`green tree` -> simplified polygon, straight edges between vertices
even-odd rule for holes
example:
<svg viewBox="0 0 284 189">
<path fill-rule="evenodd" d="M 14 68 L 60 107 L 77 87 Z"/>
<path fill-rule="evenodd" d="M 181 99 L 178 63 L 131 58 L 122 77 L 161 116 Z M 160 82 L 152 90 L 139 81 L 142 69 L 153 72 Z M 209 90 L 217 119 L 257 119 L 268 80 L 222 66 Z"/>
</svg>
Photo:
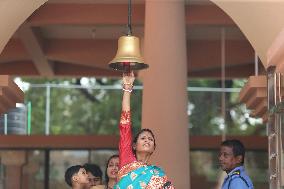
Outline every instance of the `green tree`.
<svg viewBox="0 0 284 189">
<path fill-rule="evenodd" d="M 50 128 L 51 134 L 118 134 L 118 125 L 121 109 L 121 90 L 106 90 L 102 89 L 96 90 L 78 88 L 80 89 L 55 88 L 51 87 L 50 92 Z M 46 99 L 46 88 L 35 88 L 31 87 L 25 93 L 25 98 L 26 102 L 31 101 L 32 105 L 32 134 L 44 134 Z M 141 104 L 142 90 L 135 90 L 132 100 L 132 119 L 134 132 L 136 132 L 140 129 L 141 121 Z M 80 84 L 80 79 L 69 79 L 39 80 L 24 78 L 23 81 L 35 84 L 39 83 L 60 84 L 68 85 L 73 84 Z M 120 80 L 108 79 L 89 79 L 88 86 L 93 86 L 120 85 Z"/>
<path fill-rule="evenodd" d="M 226 120 L 223 120 L 221 106 L 222 92 L 195 92 L 191 91 L 189 94 L 189 117 L 190 135 L 218 135 L 222 134 L 222 124 L 225 123 L 226 125 L 226 133 L 229 135 L 236 135 L 265 134 L 265 127 L 259 119 L 255 119 L 250 117 L 248 111 L 243 104 L 240 103 L 238 99 L 238 93 L 225 93 L 226 108 L 225 109 Z M 222 83 L 218 80 L 189 80 L 189 86 L 194 87 L 205 87 L 220 88 Z M 225 83 L 225 88 L 240 88 L 244 86 L 245 82 L 244 80 L 226 80 Z"/>
</svg>

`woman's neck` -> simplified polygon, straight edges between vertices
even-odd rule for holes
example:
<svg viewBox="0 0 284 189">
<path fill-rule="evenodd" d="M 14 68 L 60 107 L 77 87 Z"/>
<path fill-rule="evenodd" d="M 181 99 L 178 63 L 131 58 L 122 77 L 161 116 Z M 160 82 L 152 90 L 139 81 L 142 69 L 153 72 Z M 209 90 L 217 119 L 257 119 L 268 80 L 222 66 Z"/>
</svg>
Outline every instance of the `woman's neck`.
<svg viewBox="0 0 284 189">
<path fill-rule="evenodd" d="M 116 179 L 110 179 L 108 183 L 107 184 L 108 189 L 109 188 L 113 188 L 116 183 Z"/>
<path fill-rule="evenodd" d="M 148 164 L 148 162 L 150 158 L 151 154 L 147 153 L 139 153 L 137 152 L 136 154 L 137 160 L 146 164 Z"/>
</svg>

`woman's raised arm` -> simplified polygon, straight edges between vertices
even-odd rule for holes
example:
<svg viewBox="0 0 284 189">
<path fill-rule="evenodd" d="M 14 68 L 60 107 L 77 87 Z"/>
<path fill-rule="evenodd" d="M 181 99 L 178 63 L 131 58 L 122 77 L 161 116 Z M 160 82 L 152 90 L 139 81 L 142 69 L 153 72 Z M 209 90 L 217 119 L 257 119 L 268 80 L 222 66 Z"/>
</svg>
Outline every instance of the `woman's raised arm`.
<svg viewBox="0 0 284 189">
<path fill-rule="evenodd" d="M 122 109 L 119 127 L 120 131 L 119 151 L 120 155 L 120 168 L 129 163 L 130 163 L 137 160 L 136 159 L 132 151 L 132 139 L 131 122 L 130 101 L 131 94 L 133 87 L 133 83 L 135 79 L 134 76 L 133 72 L 132 72 L 128 74 L 123 74 L 123 94 L 122 105 Z"/>
</svg>

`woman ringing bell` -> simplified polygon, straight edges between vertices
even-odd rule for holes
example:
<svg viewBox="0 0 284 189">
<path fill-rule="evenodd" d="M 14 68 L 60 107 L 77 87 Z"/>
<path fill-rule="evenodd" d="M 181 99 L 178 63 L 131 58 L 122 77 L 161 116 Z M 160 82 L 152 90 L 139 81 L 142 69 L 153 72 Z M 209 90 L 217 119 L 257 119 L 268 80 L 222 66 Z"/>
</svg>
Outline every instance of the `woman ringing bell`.
<svg viewBox="0 0 284 189">
<path fill-rule="evenodd" d="M 143 129 L 137 134 L 132 142 L 131 118 L 130 105 L 130 99 L 134 81 L 135 79 L 133 72 L 128 73 L 130 74 L 123 74 L 123 90 L 122 109 L 119 127 L 120 132 L 119 151 L 120 157 L 120 168 L 118 174 L 118 183 L 114 187 L 114 189 L 174 189 L 174 187 L 165 174 L 165 173 L 161 168 L 154 165 L 149 165 L 148 162 L 151 156 L 155 150 L 156 145 L 155 141 L 155 137 L 153 133 L 150 129 Z"/>
</svg>

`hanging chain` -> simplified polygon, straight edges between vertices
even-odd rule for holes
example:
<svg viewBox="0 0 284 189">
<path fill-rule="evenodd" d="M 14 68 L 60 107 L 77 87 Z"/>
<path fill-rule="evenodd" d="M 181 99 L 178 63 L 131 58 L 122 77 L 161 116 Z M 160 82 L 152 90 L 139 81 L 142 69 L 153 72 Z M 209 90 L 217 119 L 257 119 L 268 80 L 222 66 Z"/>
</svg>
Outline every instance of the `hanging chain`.
<svg viewBox="0 0 284 189">
<path fill-rule="evenodd" d="M 129 0 L 128 3 L 128 25 L 127 26 L 128 30 L 127 35 L 132 35 L 132 31 L 131 20 L 132 12 L 131 8 L 132 4 L 131 6 L 131 0 Z"/>
</svg>

